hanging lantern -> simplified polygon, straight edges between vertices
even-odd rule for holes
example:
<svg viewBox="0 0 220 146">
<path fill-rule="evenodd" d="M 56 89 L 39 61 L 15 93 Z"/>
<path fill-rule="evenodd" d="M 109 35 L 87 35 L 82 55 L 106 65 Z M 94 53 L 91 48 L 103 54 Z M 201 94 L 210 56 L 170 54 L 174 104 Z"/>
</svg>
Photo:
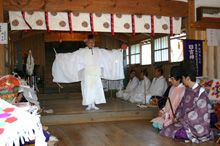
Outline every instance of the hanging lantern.
<svg viewBox="0 0 220 146">
<path fill-rule="evenodd" d="M 121 48 L 125 51 L 127 48 L 127 44 L 123 43 L 121 46 Z"/>
</svg>

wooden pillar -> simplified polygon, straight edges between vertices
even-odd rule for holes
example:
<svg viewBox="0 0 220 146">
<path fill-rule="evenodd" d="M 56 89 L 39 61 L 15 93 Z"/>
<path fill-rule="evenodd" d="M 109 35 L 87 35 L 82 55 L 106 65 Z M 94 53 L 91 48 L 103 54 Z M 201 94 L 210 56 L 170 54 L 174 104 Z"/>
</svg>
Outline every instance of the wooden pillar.
<svg viewBox="0 0 220 146">
<path fill-rule="evenodd" d="M 195 29 L 194 25 L 195 19 L 195 0 L 188 0 L 188 13 L 187 24 L 187 28 L 186 35 L 187 39 L 195 39 Z"/>
<path fill-rule="evenodd" d="M 0 44 L 0 77 L 5 75 L 5 49 L 3 44 Z M 0 0 L 0 11 L 1 9 L 0 14 L 0 23 L 4 22 L 3 13 L 3 0 Z"/>
</svg>

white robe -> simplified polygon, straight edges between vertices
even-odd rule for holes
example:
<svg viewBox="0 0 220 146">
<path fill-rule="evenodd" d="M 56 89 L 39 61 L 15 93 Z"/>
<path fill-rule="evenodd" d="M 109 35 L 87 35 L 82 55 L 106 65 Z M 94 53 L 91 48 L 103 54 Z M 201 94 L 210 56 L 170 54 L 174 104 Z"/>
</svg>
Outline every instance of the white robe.
<svg viewBox="0 0 220 146">
<path fill-rule="evenodd" d="M 160 96 L 162 97 L 166 90 L 168 86 L 165 78 L 164 77 L 164 76 L 159 77 L 161 78 L 157 78 L 155 77 L 152 82 L 150 87 L 146 96 L 146 102 L 148 103 L 150 102 L 150 98 L 153 96 Z M 141 102 L 144 103 L 145 103 L 145 99 L 144 101 Z"/>
<path fill-rule="evenodd" d="M 130 80 L 123 94 L 123 99 L 125 100 L 129 100 L 130 98 L 130 94 L 133 90 L 134 92 L 138 86 L 139 82 L 139 80 L 136 76 L 131 80 Z"/>
<path fill-rule="evenodd" d="M 81 81 L 81 88 L 82 92 L 83 100 L 82 104 L 84 105 L 106 103 L 102 84 L 101 79 L 102 78 L 110 80 L 115 80 L 124 79 L 123 62 L 123 55 L 121 50 L 115 50 L 117 49 L 111 50 L 100 49 L 96 47 L 92 49 L 87 48 L 82 48 L 72 53 L 57 54 L 52 68 L 53 80 L 55 82 L 64 83 L 68 83 Z"/>
<path fill-rule="evenodd" d="M 149 88 L 150 88 L 151 82 L 148 77 L 144 76 L 144 80 L 142 80 L 140 81 L 138 86 L 136 90 L 135 91 L 130 93 L 131 99 L 130 97 L 130 102 L 134 103 L 141 102 L 145 99 L 145 95 L 146 95 Z"/>
</svg>

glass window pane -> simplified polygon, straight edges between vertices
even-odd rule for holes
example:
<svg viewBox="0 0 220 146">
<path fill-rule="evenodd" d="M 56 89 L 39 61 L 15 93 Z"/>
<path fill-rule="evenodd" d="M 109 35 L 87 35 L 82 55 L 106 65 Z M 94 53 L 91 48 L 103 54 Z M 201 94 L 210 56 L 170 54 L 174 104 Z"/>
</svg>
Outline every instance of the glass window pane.
<svg viewBox="0 0 220 146">
<path fill-rule="evenodd" d="M 131 64 L 135 64 L 136 59 L 135 61 L 135 55 L 131 55 Z"/>
<path fill-rule="evenodd" d="M 168 49 L 164 49 L 166 50 L 162 50 L 162 61 L 168 61 Z"/>
<path fill-rule="evenodd" d="M 158 51 L 155 51 L 154 54 L 155 54 L 154 57 L 155 55 L 154 61 L 157 62 L 158 60 Z"/>
<path fill-rule="evenodd" d="M 162 49 L 162 59 L 160 60 L 164 61 L 165 59 L 164 49 L 163 51 Z"/>
<path fill-rule="evenodd" d="M 136 53 L 140 53 L 140 44 L 136 44 Z"/>
<path fill-rule="evenodd" d="M 151 44 L 145 44 L 147 45 L 143 45 L 142 48 L 142 54 L 141 52 L 142 56 L 142 65 L 152 64 L 151 63 Z"/>
<path fill-rule="evenodd" d="M 161 60 L 161 51 L 156 51 L 155 54 L 156 52 L 155 61 L 156 62 L 160 62 Z"/>
<path fill-rule="evenodd" d="M 162 46 L 161 42 L 161 38 L 159 38 L 158 41 L 158 49 L 157 50 L 161 49 L 161 44 Z"/>
<path fill-rule="evenodd" d="M 136 50 L 135 45 L 132 45 L 131 48 L 131 54 L 135 54 Z"/>
<path fill-rule="evenodd" d="M 157 50 L 158 48 L 158 39 L 155 39 L 154 42 L 154 50 Z"/>
<path fill-rule="evenodd" d="M 129 56 L 127 56 L 127 65 L 129 65 Z"/>
<path fill-rule="evenodd" d="M 164 48 L 168 48 L 168 36 L 166 36 L 165 39 L 165 44 Z"/>
<path fill-rule="evenodd" d="M 136 55 L 136 60 L 135 64 L 140 64 L 140 54 Z"/>
<path fill-rule="evenodd" d="M 129 48 L 127 47 L 126 51 L 126 55 L 129 55 Z"/>
</svg>

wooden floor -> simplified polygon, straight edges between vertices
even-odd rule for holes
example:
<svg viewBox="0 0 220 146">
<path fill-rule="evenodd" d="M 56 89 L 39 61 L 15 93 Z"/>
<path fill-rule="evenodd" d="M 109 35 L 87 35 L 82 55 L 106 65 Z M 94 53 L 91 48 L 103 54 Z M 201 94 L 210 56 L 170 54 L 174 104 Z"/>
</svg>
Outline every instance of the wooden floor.
<svg viewBox="0 0 220 146">
<path fill-rule="evenodd" d="M 166 137 L 160 135 L 158 130 L 154 128 L 148 120 L 133 120 L 131 121 L 105 122 L 95 123 L 74 124 L 66 125 L 53 126 L 49 126 L 49 131 L 52 135 L 56 136 L 59 140 L 56 146 L 178 146 L 186 146 L 191 145 L 208 146 L 215 145 L 215 141 L 210 141 L 200 144 L 196 144 L 181 142 L 176 142 L 173 140 Z"/>
<path fill-rule="evenodd" d="M 106 104 L 102 104 L 96 105 L 101 109 L 97 110 L 93 110 L 87 111 L 85 110 L 86 106 L 82 106 L 82 98 L 80 93 L 75 93 L 73 94 L 45 94 L 39 95 L 39 99 L 41 107 L 45 110 L 51 109 L 55 112 L 51 114 L 43 113 L 42 112 L 41 122 L 45 125 L 71 124 L 76 123 L 100 122 L 109 121 L 131 120 L 144 119 L 152 119 L 158 113 L 158 109 L 156 108 L 148 108 L 142 109 L 136 106 L 136 104 L 133 104 L 127 101 L 123 102 L 119 99 L 114 98 L 110 99 L 108 95 L 106 95 Z"/>
<path fill-rule="evenodd" d="M 159 134 L 159 130 L 155 129 L 150 121 L 153 117 L 157 116 L 158 110 L 157 108 L 151 108 L 139 109 L 136 105 L 131 103 L 127 101 L 123 102 L 119 99 L 110 99 L 108 94 L 106 97 L 107 103 L 99 105 L 100 110 L 85 111 L 86 106 L 82 106 L 82 98 L 80 93 L 76 93 L 72 94 L 43 94 L 38 96 L 39 98 L 40 104 L 43 109 L 53 109 L 55 113 L 51 114 L 42 113 L 41 120 L 43 125 L 48 126 L 50 134 L 56 136 L 59 141 L 56 146 L 178 146 L 186 146 L 191 145 L 208 146 L 215 145 L 215 140 L 207 142 L 200 144 L 196 144 L 180 142 L 175 142 L 174 140 L 164 137 Z"/>
</svg>

